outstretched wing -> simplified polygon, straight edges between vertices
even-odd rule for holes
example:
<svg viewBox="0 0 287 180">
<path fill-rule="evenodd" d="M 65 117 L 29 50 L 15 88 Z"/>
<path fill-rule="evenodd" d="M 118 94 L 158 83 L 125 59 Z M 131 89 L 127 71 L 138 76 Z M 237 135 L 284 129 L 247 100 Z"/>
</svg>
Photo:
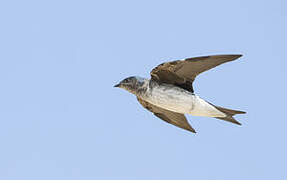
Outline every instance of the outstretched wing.
<svg viewBox="0 0 287 180">
<path fill-rule="evenodd" d="M 168 123 L 172 124 L 176 126 L 192 132 L 195 133 L 196 133 L 194 129 L 191 127 L 183 113 L 182 114 L 174 112 L 158 107 L 147 102 L 138 97 L 137 98 L 138 100 L 142 106 L 152 112 L 156 116 Z"/>
<path fill-rule="evenodd" d="M 159 81 L 157 82 L 164 83 L 173 84 L 181 87 L 189 91 L 193 92 L 193 89 L 192 84 L 196 76 L 201 73 L 217 66 L 226 62 L 232 61 L 242 56 L 243 55 L 216 55 L 212 56 L 204 56 L 200 57 L 188 58 L 187 59 L 174 61 L 161 64 L 152 70 L 151 73 L 152 80 Z"/>
</svg>

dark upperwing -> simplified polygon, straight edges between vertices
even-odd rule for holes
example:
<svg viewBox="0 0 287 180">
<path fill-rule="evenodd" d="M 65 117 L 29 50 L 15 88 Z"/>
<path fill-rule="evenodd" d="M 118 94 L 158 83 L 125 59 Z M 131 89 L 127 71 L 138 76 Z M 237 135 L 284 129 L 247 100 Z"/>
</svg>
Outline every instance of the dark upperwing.
<svg viewBox="0 0 287 180">
<path fill-rule="evenodd" d="M 232 61 L 242 56 L 243 55 L 214 55 L 212 56 L 205 56 L 189 58 L 183 60 L 179 60 L 163 63 L 159 65 L 151 71 L 151 75 L 152 79 L 160 83 L 164 83 L 171 84 L 178 86 L 191 92 L 194 92 L 192 84 L 197 75 L 203 72 L 213 68 L 219 65 L 227 62 Z"/>
</svg>

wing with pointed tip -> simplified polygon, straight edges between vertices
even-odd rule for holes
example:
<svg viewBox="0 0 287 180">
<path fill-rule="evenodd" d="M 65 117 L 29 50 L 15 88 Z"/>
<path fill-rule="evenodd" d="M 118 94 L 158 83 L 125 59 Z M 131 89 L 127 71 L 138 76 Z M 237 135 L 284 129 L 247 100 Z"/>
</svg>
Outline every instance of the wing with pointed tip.
<svg viewBox="0 0 287 180">
<path fill-rule="evenodd" d="M 138 97 L 137 98 L 138 100 L 143 107 L 152 112 L 156 116 L 168 123 L 172 124 L 176 126 L 192 132 L 195 133 L 196 133 L 194 129 L 191 127 L 183 113 L 182 114 L 174 112 L 158 107 L 147 102 Z"/>
<path fill-rule="evenodd" d="M 193 92 L 193 89 L 192 84 L 196 76 L 201 73 L 215 67 L 219 65 L 227 62 L 232 61 L 242 56 L 243 55 L 216 55 L 212 56 L 204 56 L 200 57 L 188 58 L 187 59 L 174 61 L 161 64 L 155 68 L 151 71 L 151 76 L 153 80 L 163 83 L 173 84 L 181 87 L 189 91 Z"/>
</svg>

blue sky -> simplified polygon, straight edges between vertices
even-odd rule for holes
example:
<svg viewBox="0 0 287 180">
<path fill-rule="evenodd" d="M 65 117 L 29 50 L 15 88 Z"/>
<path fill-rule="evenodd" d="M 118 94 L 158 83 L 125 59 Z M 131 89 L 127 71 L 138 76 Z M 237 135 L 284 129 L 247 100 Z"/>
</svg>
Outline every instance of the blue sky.
<svg viewBox="0 0 287 180">
<path fill-rule="evenodd" d="M 182 179 L 213 179 L 217 180 L 268 179 L 286 179 L 286 135 L 286 79 L 287 5 L 286 1 L 275 0 L 271 1 L 248 0 L 232 1 L 226 0 L 210 1 L 126 1 L 18 1 L 0 1 L 0 144 L 0 179 L 6 180 L 95 179 L 109 180 Z M 136 75 L 148 77 L 151 69 L 162 62 L 196 56 L 228 53 L 240 53 L 244 55 L 241 59 L 221 66 L 199 76 L 194 83 L 195 92 L 205 99 L 217 105 L 247 111 L 247 115 L 238 115 L 237 119 L 244 125 L 238 126 L 211 118 L 187 116 L 189 121 L 198 133 L 193 134 L 165 123 L 141 107 L 134 96 L 112 86 L 127 76 Z"/>
</svg>

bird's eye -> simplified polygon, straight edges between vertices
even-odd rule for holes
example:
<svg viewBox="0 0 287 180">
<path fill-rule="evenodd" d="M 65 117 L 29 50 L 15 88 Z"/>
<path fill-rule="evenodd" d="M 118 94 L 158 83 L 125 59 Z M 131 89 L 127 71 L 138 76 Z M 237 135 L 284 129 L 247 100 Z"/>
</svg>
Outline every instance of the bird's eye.
<svg viewBox="0 0 287 180">
<path fill-rule="evenodd" d="M 129 81 L 129 79 L 126 79 L 122 82 L 124 83 L 128 83 Z"/>
</svg>

